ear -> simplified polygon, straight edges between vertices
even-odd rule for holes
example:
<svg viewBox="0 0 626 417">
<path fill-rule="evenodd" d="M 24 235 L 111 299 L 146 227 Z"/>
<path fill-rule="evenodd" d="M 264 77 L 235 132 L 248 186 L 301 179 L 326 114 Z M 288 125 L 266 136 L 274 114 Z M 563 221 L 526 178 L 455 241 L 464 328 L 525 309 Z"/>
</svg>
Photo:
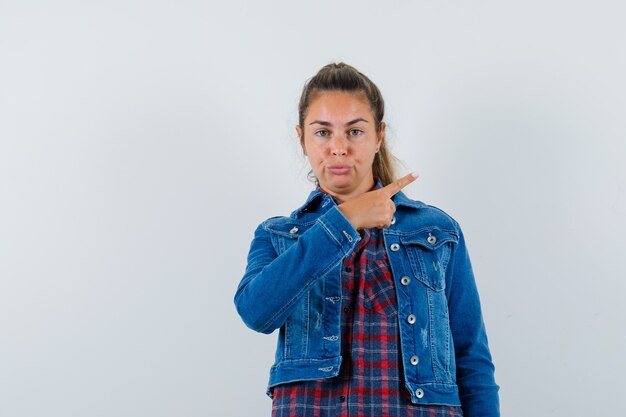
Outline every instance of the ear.
<svg viewBox="0 0 626 417">
<path fill-rule="evenodd" d="M 381 121 L 379 130 L 377 134 L 377 147 L 380 147 L 385 136 L 386 123 Z"/>
<path fill-rule="evenodd" d="M 306 157 L 307 155 L 306 149 L 304 141 L 303 131 L 300 125 L 296 125 L 296 127 L 295 127 L 303 152 L 303 153 Z"/>
</svg>

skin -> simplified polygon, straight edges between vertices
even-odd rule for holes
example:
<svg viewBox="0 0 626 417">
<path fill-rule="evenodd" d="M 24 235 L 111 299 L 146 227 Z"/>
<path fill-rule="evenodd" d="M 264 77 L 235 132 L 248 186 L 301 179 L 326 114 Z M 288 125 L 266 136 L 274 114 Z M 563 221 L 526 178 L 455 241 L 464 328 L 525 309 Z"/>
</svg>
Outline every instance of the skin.
<svg viewBox="0 0 626 417">
<path fill-rule="evenodd" d="M 384 137 L 385 124 L 381 123 L 378 130 L 368 102 L 362 94 L 338 91 L 326 91 L 318 94 L 311 103 L 304 120 L 304 126 L 297 125 L 296 130 L 304 152 L 321 187 L 342 202 L 338 208 L 356 229 L 375 227 L 389 227 L 396 207 L 390 198 L 417 178 L 417 174 L 412 173 L 382 188 L 371 191 L 374 185 L 372 164 Z"/>
</svg>

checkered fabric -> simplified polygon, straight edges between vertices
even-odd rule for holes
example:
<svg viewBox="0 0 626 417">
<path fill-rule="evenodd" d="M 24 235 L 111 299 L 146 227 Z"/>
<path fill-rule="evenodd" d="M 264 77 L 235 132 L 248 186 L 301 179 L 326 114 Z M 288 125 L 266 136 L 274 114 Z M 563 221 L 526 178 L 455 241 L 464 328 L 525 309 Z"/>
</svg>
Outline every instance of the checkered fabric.
<svg viewBox="0 0 626 417">
<path fill-rule="evenodd" d="M 276 386 L 273 391 L 272 417 L 459 417 L 463 415 L 460 407 L 437 405 L 416 405 L 411 403 L 409 393 L 404 386 L 399 345 L 399 329 L 395 288 L 384 244 L 382 232 L 377 229 L 362 230 L 362 238 L 352 255 L 344 260 L 342 278 L 342 313 L 341 321 L 343 362 L 338 377 L 311 381 L 300 381 Z"/>
</svg>

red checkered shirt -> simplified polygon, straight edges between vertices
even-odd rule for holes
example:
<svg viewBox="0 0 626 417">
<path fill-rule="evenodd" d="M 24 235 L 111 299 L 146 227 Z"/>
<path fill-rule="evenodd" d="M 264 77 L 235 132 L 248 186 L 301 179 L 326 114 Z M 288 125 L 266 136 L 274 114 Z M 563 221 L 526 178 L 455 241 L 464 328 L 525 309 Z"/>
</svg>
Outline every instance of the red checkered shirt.
<svg viewBox="0 0 626 417">
<path fill-rule="evenodd" d="M 442 405 L 417 405 L 411 403 L 409 394 L 404 386 L 399 346 L 399 332 L 397 302 L 394 283 L 385 248 L 382 231 L 378 229 L 366 229 L 361 232 L 362 238 L 352 255 L 343 261 L 342 282 L 342 296 L 341 339 L 343 360 L 338 377 L 309 381 L 299 381 L 276 386 L 273 391 L 272 417 L 445 417 L 462 417 L 461 407 Z"/>
</svg>

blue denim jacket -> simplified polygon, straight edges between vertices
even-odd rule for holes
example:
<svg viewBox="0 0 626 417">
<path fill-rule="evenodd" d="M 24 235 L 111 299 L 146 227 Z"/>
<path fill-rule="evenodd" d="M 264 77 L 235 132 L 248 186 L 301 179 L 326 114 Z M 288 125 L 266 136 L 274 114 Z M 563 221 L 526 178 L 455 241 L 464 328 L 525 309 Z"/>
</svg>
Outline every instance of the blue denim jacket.
<svg viewBox="0 0 626 417">
<path fill-rule="evenodd" d="M 394 196 L 396 211 L 392 225 L 382 231 L 397 293 L 401 351 L 405 382 L 413 403 L 462 405 L 466 417 L 486 417 L 499 416 L 498 388 L 494 379 L 494 368 L 488 346 L 476 285 L 461 229 L 456 221 L 439 209 L 410 199 L 401 192 Z M 249 252 L 246 270 L 235 295 L 236 308 L 246 325 L 256 331 L 269 334 L 280 328 L 275 362 L 270 371 L 268 394 L 273 386 L 292 381 L 328 378 L 338 374 L 342 359 L 340 349 L 341 267 L 343 259 L 353 251 L 360 236 L 339 210 L 333 198 L 318 190 L 312 192 L 306 202 L 288 217 L 272 217 L 257 227 Z"/>
</svg>

